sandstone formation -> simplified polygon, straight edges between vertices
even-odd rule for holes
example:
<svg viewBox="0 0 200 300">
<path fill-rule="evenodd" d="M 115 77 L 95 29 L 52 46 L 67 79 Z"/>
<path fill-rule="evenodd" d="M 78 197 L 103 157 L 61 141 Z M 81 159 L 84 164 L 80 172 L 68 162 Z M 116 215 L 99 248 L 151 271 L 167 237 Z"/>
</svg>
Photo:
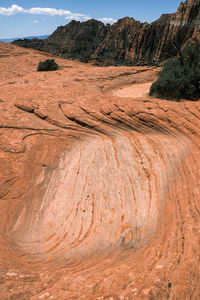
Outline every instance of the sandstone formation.
<svg viewBox="0 0 200 300">
<path fill-rule="evenodd" d="M 70 300 L 74 299 L 97 300 L 173 299 L 195 300 L 200 299 L 199 239 L 200 235 L 200 137 L 199 133 L 200 121 L 200 103 L 186 101 L 179 103 L 151 98 L 147 95 L 150 84 L 156 79 L 158 69 L 154 67 L 100 67 L 62 59 L 55 59 L 61 69 L 55 72 L 36 72 L 38 61 L 51 58 L 48 54 L 7 44 L 0 44 L 0 170 L 0 300 L 36 300 L 41 299 Z"/>
<path fill-rule="evenodd" d="M 140 22 L 128 17 L 122 19 L 118 21 L 112 26 L 108 25 L 105 26 L 101 21 L 91 20 L 82 23 L 74 21 L 65 26 L 61 26 L 49 37 L 45 40 L 34 39 L 32 40 L 19 40 L 14 42 L 14 44 L 49 52 L 54 55 L 69 59 L 77 59 L 84 62 L 93 61 L 96 63 L 111 65 L 109 64 L 126 64 L 130 65 L 139 64 L 154 64 L 162 61 L 177 54 L 183 46 L 195 39 L 200 40 L 200 0 L 188 0 L 181 3 L 176 13 L 163 15 L 156 21 L 150 24 Z"/>
</svg>

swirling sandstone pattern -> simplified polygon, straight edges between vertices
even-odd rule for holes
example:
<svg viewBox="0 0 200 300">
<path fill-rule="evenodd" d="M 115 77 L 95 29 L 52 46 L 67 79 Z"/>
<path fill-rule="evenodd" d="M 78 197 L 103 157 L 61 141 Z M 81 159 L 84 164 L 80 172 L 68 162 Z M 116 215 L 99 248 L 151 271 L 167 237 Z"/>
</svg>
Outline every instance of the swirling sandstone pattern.
<svg viewBox="0 0 200 300">
<path fill-rule="evenodd" d="M 149 98 L 147 94 L 149 86 L 156 77 L 158 69 L 150 67 L 115 67 L 101 68 L 60 59 L 55 59 L 61 68 L 57 72 L 37 73 L 36 69 L 38 62 L 48 56 L 33 50 L 26 50 L 13 45 L 0 45 L 0 63 L 1 69 L 0 94 L 0 169 L 0 299 L 87 299 L 109 300 L 148 299 L 200 299 L 199 241 L 200 221 L 199 150 L 200 103 L 186 101 L 179 103 Z"/>
</svg>

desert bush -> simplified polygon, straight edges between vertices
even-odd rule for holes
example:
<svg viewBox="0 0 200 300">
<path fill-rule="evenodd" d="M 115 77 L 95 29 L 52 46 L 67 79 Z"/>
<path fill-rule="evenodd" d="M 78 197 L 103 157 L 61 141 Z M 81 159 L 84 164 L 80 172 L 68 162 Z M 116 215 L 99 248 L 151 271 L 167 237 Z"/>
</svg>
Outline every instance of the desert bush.
<svg viewBox="0 0 200 300">
<path fill-rule="evenodd" d="M 159 73 L 158 80 L 151 86 L 149 94 L 160 98 L 164 98 L 174 100 L 179 100 L 182 98 L 192 100 L 196 100 L 200 98 L 200 44 L 196 40 L 196 42 L 187 46 L 180 52 L 178 57 L 173 59 L 168 60 L 164 65 L 163 70 Z"/>
<path fill-rule="evenodd" d="M 55 59 L 48 59 L 44 61 L 40 61 L 39 65 L 38 63 L 37 71 L 54 71 L 58 69 L 58 66 L 54 60 Z"/>
</svg>

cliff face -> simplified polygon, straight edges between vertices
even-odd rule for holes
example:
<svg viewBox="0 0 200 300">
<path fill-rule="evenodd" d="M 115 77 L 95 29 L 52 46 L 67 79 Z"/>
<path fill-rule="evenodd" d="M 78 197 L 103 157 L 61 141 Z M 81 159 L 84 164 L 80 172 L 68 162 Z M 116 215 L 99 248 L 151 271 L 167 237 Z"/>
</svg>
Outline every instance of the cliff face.
<svg viewBox="0 0 200 300">
<path fill-rule="evenodd" d="M 176 13 L 172 14 L 164 14 L 157 20 L 151 24 L 143 23 L 127 17 L 120 20 L 111 26 L 105 25 L 101 22 L 95 20 L 91 20 L 82 23 L 74 21 L 65 26 L 59 27 L 50 37 L 43 41 L 39 40 L 19 40 L 14 42 L 14 44 L 27 47 L 31 47 L 39 50 L 46 51 L 64 58 L 77 59 L 85 62 L 93 60 L 100 62 L 106 62 L 110 64 L 131 64 L 140 63 L 149 64 L 159 62 L 177 54 L 178 51 L 187 43 L 195 38 L 200 39 L 200 0 L 189 0 L 181 3 Z"/>
<path fill-rule="evenodd" d="M 82 61 L 88 61 L 96 49 L 103 41 L 108 31 L 109 26 L 106 26 L 101 22 L 94 20 L 90 20 L 83 23 L 75 21 L 70 22 L 68 25 L 59 27 L 57 29 L 51 36 L 44 41 L 43 49 L 53 54 L 58 55 L 65 58 L 78 59 Z"/>
</svg>

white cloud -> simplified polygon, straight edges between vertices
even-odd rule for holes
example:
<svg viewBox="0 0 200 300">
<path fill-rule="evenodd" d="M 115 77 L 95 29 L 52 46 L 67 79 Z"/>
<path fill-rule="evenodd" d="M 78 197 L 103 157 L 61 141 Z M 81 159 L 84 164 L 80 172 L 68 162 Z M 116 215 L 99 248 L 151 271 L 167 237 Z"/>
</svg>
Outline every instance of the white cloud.
<svg viewBox="0 0 200 300">
<path fill-rule="evenodd" d="M 78 13 L 74 13 L 68 10 L 59 9 L 51 8 L 47 8 L 35 7 L 28 9 L 26 9 L 22 7 L 15 4 L 14 4 L 7 8 L 3 7 L 0 7 L 0 15 L 5 16 L 9 16 L 19 14 L 26 14 L 39 15 L 58 16 L 65 16 L 65 19 L 71 20 L 73 19 L 79 21 L 86 21 L 92 18 L 88 15 Z M 98 20 L 104 23 L 114 23 L 117 21 L 111 18 L 101 18 Z M 35 20 L 34 23 L 36 23 Z"/>
<path fill-rule="evenodd" d="M 70 15 L 69 13 L 68 17 L 67 15 L 65 19 L 72 19 L 78 21 L 86 21 L 92 18 L 88 15 L 78 14 L 74 13 L 76 14 L 71 13 Z"/>
<path fill-rule="evenodd" d="M 40 15 L 59 16 L 65 16 L 67 20 L 68 19 L 82 20 L 82 21 L 90 19 L 90 16 L 84 14 L 74 13 L 70 12 L 72 11 L 67 10 L 51 8 L 44 8 L 36 7 L 28 9 L 26 9 L 17 5 L 13 4 L 13 5 L 7 8 L 3 7 L 0 7 L 0 15 L 9 16 L 19 14 L 25 14 Z"/>
<path fill-rule="evenodd" d="M 118 21 L 112 18 L 110 18 L 104 17 L 106 18 L 101 18 L 98 20 L 104 23 L 114 23 Z"/>
<path fill-rule="evenodd" d="M 33 23 L 38 23 L 39 21 L 38 20 L 34 20 Z"/>
<path fill-rule="evenodd" d="M 21 7 L 14 4 L 12 6 L 7 8 L 3 7 L 0 7 L 0 15 L 3 15 L 8 16 L 17 14 L 22 13 L 24 13 L 24 9 Z"/>
</svg>

